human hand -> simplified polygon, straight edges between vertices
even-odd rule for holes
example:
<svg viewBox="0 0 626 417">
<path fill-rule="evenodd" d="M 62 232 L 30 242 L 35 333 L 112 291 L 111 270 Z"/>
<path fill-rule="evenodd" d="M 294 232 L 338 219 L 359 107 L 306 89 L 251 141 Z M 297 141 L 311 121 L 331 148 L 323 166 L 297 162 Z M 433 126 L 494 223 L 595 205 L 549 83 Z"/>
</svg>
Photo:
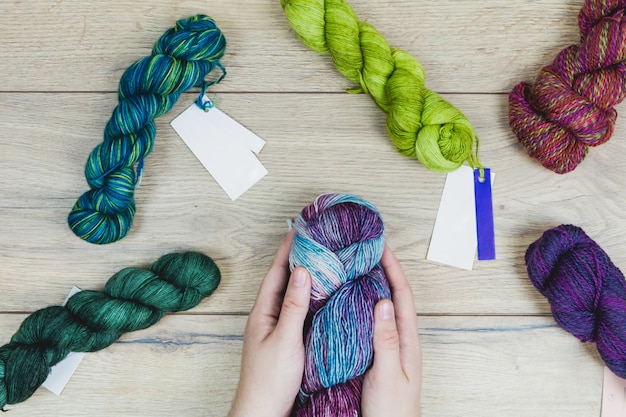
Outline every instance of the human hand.
<svg viewBox="0 0 626 417">
<path fill-rule="evenodd" d="M 303 332 L 304 322 L 308 311 L 311 289 L 311 278 L 306 269 L 301 267 L 294 269 L 289 279 L 289 265 L 288 258 L 293 239 L 293 232 L 289 232 L 283 241 L 268 272 L 260 286 L 255 304 L 250 312 L 244 335 L 240 380 L 229 417 L 287 417 L 290 413 L 301 384 L 304 370 L 304 353 Z"/>
<path fill-rule="evenodd" d="M 363 382 L 361 404 L 363 417 L 379 417 L 383 416 L 406 417 L 420 417 L 421 376 L 421 350 L 417 328 L 417 318 L 410 286 L 398 261 L 389 248 L 385 247 L 381 261 L 391 288 L 393 303 L 389 300 L 380 300 L 375 307 L 373 343 L 374 355 L 372 367 L 367 371 Z"/>
</svg>

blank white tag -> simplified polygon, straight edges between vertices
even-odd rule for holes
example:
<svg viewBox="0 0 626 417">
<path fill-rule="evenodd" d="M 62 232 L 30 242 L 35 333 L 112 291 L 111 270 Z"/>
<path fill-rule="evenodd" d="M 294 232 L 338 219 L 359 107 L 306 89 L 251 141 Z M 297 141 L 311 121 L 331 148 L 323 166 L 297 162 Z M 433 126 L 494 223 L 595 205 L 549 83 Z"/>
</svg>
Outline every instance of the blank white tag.
<svg viewBox="0 0 626 417">
<path fill-rule="evenodd" d="M 194 103 L 171 122 L 171 125 L 203 165 L 234 202 L 240 196 L 268 173 L 253 152 L 260 152 L 265 142 L 260 138 L 216 108 L 212 108 L 205 112 Z"/>
<path fill-rule="evenodd" d="M 60 395 L 63 390 L 85 355 L 85 352 L 70 352 L 66 358 L 52 367 L 48 377 L 42 385 L 44 387 L 55 394 Z M 78 287 L 73 287 L 68 295 L 62 305 L 65 306 L 65 305 L 71 296 L 81 291 Z"/>
<path fill-rule="evenodd" d="M 458 169 L 447 174 L 438 212 L 427 256 L 428 260 L 445 264 L 468 270 L 472 269 L 476 254 L 477 244 L 476 213 L 474 187 L 474 173 L 472 168 L 464 165 Z M 493 184 L 495 174 L 491 171 L 491 183 Z"/>
<path fill-rule="evenodd" d="M 604 370 L 603 397 L 602 402 L 602 410 L 601 417 L 622 417 L 626 416 L 626 379 L 623 379 L 617 376 L 606 366 Z"/>
</svg>

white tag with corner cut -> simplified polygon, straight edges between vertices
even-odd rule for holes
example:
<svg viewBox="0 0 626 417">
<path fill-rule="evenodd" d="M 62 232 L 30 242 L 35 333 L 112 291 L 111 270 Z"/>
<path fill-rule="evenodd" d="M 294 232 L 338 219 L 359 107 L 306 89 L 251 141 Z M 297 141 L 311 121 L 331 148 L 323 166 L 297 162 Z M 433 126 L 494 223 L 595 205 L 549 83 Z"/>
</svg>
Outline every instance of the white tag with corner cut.
<svg viewBox="0 0 626 417">
<path fill-rule="evenodd" d="M 52 367 L 50 372 L 47 378 L 42 385 L 44 387 L 55 394 L 60 395 L 85 355 L 85 352 L 70 352 L 67 357 Z M 70 297 L 81 291 L 78 287 L 73 287 L 68 295 L 62 305 L 65 306 Z"/>
<path fill-rule="evenodd" d="M 621 378 L 614 374 L 606 365 L 604 368 L 604 376 L 602 400 L 602 412 L 601 417 L 622 417 L 626 416 L 626 379 Z"/>
<path fill-rule="evenodd" d="M 172 126 L 194 154 L 232 200 L 234 201 L 268 173 L 255 154 L 261 151 L 266 142 L 215 107 L 205 111 L 200 108 L 194 103 L 171 122 Z"/>
<path fill-rule="evenodd" d="M 464 164 L 458 169 L 447 174 L 438 213 L 436 218 L 432 236 L 427 256 L 428 260 L 472 271 L 474 261 L 476 256 L 477 242 L 476 210 L 474 188 L 474 170 Z M 495 175 L 492 171 L 490 176 L 492 185 Z"/>
</svg>

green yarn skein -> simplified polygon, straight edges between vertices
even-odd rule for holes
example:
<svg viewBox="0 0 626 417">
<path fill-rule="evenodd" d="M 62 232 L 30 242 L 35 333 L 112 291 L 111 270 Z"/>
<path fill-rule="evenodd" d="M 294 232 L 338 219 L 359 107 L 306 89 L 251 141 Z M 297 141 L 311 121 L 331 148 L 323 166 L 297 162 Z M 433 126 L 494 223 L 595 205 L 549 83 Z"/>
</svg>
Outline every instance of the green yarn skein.
<svg viewBox="0 0 626 417">
<path fill-rule="evenodd" d="M 34 312 L 25 319 L 9 343 L 0 348 L 0 410 L 6 405 L 18 403 L 28 399 L 46 379 L 52 367 L 63 359 L 71 352 L 91 352 L 101 350 L 114 342 L 124 333 L 147 328 L 161 319 L 166 312 L 184 311 L 194 307 L 218 287 L 221 277 L 220 271 L 212 259 L 198 252 L 169 253 L 161 257 L 148 269 L 132 267 L 123 269 L 111 277 L 106 284 L 103 292 L 85 291 L 74 294 L 64 306 L 52 306 Z"/>
<path fill-rule="evenodd" d="M 362 91 L 370 94 L 378 106 L 388 115 L 386 125 L 388 134 L 400 153 L 412 158 L 416 158 L 428 169 L 444 172 L 454 171 L 466 161 L 473 167 L 481 166 L 473 152 L 475 140 L 478 148 L 478 140 L 470 123 L 462 112 L 443 99 L 436 93 L 425 87 L 425 72 L 419 62 L 406 51 L 391 48 L 385 38 L 370 24 L 359 21 L 351 6 L 343 0 L 281 0 L 281 5 L 289 23 L 302 42 L 309 48 L 321 54 L 330 54 L 337 69 L 349 80 L 360 85 Z"/>
</svg>

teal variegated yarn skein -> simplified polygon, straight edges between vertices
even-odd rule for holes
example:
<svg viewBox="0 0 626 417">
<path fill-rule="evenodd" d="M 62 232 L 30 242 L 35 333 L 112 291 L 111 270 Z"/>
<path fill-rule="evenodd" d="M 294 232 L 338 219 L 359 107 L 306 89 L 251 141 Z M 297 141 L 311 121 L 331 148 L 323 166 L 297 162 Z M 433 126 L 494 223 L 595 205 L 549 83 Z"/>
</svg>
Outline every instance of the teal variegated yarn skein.
<svg viewBox="0 0 626 417">
<path fill-rule="evenodd" d="M 222 71 L 221 77 L 210 84 L 218 83 L 225 76 L 225 71 L 219 60 L 225 52 L 226 40 L 213 19 L 204 15 L 196 15 L 179 21 L 162 35 L 153 48 L 152 54 L 133 63 L 122 75 L 119 86 L 119 102 L 105 128 L 103 142 L 94 148 L 87 160 L 85 174 L 90 189 L 77 200 L 68 217 L 69 226 L 78 237 L 91 243 L 104 244 L 114 242 L 124 237 L 130 229 L 135 213 L 134 192 L 143 169 L 143 161 L 153 149 L 156 133 L 154 119 L 168 112 L 177 101 L 182 93 L 195 86 L 207 87 L 206 76 L 217 67 Z"/>
<path fill-rule="evenodd" d="M 111 277 L 106 284 L 103 292 L 83 291 L 73 295 L 64 306 L 52 306 L 34 312 L 25 319 L 8 344 L 0 347 L 0 409 L 4 409 L 4 405 L 19 403 L 29 398 L 46 379 L 52 367 L 63 359 L 71 352 L 92 352 L 100 350 L 112 344 L 124 333 L 144 329 L 156 323 L 168 312 L 184 311 L 194 307 L 217 288 L 221 277 L 219 269 L 212 259 L 198 252 L 186 252 L 165 254 L 148 269 L 131 267 L 123 269 Z"/>
</svg>

